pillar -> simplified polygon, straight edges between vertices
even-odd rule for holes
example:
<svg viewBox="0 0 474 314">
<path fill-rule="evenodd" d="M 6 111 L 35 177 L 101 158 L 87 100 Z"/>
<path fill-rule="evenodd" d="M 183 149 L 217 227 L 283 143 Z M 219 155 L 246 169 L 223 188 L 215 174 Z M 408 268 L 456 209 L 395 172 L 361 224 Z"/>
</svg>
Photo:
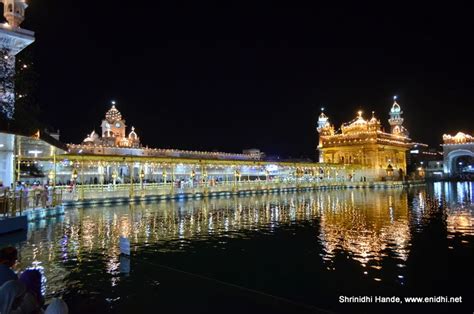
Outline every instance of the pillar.
<svg viewBox="0 0 474 314">
<path fill-rule="evenodd" d="M 129 162 L 129 168 L 130 184 L 129 193 L 129 197 L 132 198 L 134 197 L 134 185 L 133 181 L 134 175 L 134 165 L 132 161 L 130 164 Z"/>
</svg>

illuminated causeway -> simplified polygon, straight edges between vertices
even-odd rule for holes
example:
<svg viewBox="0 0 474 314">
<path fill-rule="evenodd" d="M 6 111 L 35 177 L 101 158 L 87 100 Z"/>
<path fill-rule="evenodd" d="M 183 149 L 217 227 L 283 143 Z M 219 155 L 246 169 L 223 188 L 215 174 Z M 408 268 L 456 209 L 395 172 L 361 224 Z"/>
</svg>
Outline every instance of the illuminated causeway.
<svg viewBox="0 0 474 314">
<path fill-rule="evenodd" d="M 278 161 L 265 160 L 265 154 L 256 149 L 245 150 L 241 153 L 212 152 L 149 148 L 141 143 L 138 130 L 133 127 L 127 129 L 126 121 L 114 103 L 106 113 L 101 124 L 101 132 L 97 133 L 93 130 L 80 144 L 62 145 L 53 139 L 43 139 L 39 131 L 33 138 L 11 135 L 9 141 L 18 143 L 12 150 L 16 150 L 17 180 L 30 180 L 26 174 L 35 170 L 47 176 L 49 182 L 67 204 L 134 201 L 149 198 L 160 199 L 267 193 L 329 188 L 394 187 L 416 183 L 407 181 L 405 154 L 411 143 L 401 117 L 401 107 L 395 101 L 391 109 L 389 122 L 392 127 L 391 133 L 382 132 L 381 122 L 374 117 L 367 122 L 360 111 L 356 119 L 341 126 L 342 133 L 336 132 L 324 112 L 320 116 L 317 129 L 320 134 L 320 162 Z"/>
</svg>

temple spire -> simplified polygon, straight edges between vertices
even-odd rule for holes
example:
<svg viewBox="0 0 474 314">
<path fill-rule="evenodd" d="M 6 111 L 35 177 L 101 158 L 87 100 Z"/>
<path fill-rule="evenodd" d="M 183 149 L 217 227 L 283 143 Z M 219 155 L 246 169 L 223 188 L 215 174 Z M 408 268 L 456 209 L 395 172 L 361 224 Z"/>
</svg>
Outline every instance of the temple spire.
<svg viewBox="0 0 474 314">
<path fill-rule="evenodd" d="M 25 11 L 28 6 L 25 0 L 0 0 L 0 2 L 4 4 L 4 16 L 7 21 L 8 25 L 13 28 L 18 28 L 25 18 Z"/>
<path fill-rule="evenodd" d="M 394 101 L 391 109 L 389 113 L 390 117 L 388 121 L 391 127 L 391 133 L 394 134 L 408 136 L 408 132 L 407 131 L 403 126 L 404 119 L 402 117 L 403 111 L 402 111 L 400 106 L 397 102 L 397 96 L 394 96 L 393 99 Z"/>
<path fill-rule="evenodd" d="M 319 133 L 320 133 L 322 129 L 323 129 L 329 125 L 329 118 L 325 115 L 324 111 L 325 109 L 323 106 L 321 109 L 321 113 L 318 119 L 318 125 L 317 129 Z"/>
</svg>

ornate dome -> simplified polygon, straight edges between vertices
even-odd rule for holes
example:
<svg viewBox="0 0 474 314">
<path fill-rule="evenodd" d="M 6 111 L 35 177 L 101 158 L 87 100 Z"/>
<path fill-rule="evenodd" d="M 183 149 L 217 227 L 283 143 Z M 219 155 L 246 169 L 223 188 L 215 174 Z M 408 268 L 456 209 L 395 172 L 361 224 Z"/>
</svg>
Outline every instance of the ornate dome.
<svg viewBox="0 0 474 314">
<path fill-rule="evenodd" d="M 94 141 L 98 139 L 98 135 L 94 132 L 96 131 L 92 131 L 91 134 L 90 134 L 85 138 L 83 142 L 86 143 L 91 143 L 96 142 Z"/>
<path fill-rule="evenodd" d="M 136 128 L 132 127 L 128 137 L 129 137 L 130 140 L 134 140 L 138 139 L 138 137 L 135 131 L 135 129 Z"/>
<path fill-rule="evenodd" d="M 399 105 L 395 100 L 394 103 L 392 107 L 390 112 L 393 113 L 401 113 L 401 109 Z"/>
<path fill-rule="evenodd" d="M 369 124 L 377 124 L 378 122 L 378 121 L 375 117 L 375 113 L 376 112 L 372 111 L 372 117 L 369 121 Z"/>
<path fill-rule="evenodd" d="M 320 116 L 319 117 L 319 121 L 324 121 L 325 123 L 328 119 L 328 117 L 323 113 L 325 112 L 321 112 Z"/>
<path fill-rule="evenodd" d="M 367 122 L 362 116 L 362 111 L 359 111 L 358 114 L 357 118 L 351 123 L 350 124 L 349 126 L 362 126 L 367 124 Z"/>
<path fill-rule="evenodd" d="M 344 126 L 347 128 L 351 127 L 355 127 L 366 126 L 367 125 L 367 121 L 362 117 L 362 111 L 360 111 L 359 110 L 358 115 L 354 120 L 350 122 L 346 125 Z"/>
<path fill-rule="evenodd" d="M 329 119 L 324 113 L 324 108 L 321 108 L 322 111 L 318 119 L 317 126 L 317 132 L 324 136 L 333 135 L 334 135 L 334 127 L 330 124 Z"/>
<path fill-rule="evenodd" d="M 106 113 L 106 120 L 110 123 L 111 123 L 122 120 L 122 118 L 121 114 L 115 107 L 115 105 L 113 105 L 110 110 Z"/>
<path fill-rule="evenodd" d="M 342 125 L 341 128 L 343 134 L 349 134 L 363 132 L 367 132 L 368 130 L 368 123 L 362 116 L 362 111 L 358 111 L 358 115 L 355 119 L 348 123 Z"/>
</svg>

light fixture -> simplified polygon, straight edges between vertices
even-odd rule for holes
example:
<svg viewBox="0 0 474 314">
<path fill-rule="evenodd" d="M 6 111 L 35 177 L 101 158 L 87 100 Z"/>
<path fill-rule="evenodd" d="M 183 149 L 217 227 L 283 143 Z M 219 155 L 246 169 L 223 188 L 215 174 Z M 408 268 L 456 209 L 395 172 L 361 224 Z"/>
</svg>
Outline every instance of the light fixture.
<svg viewBox="0 0 474 314">
<path fill-rule="evenodd" d="M 31 150 L 27 152 L 29 153 L 27 154 L 33 154 L 35 158 L 37 158 L 39 153 L 40 155 L 42 152 L 43 151 L 35 150 Z"/>
</svg>

